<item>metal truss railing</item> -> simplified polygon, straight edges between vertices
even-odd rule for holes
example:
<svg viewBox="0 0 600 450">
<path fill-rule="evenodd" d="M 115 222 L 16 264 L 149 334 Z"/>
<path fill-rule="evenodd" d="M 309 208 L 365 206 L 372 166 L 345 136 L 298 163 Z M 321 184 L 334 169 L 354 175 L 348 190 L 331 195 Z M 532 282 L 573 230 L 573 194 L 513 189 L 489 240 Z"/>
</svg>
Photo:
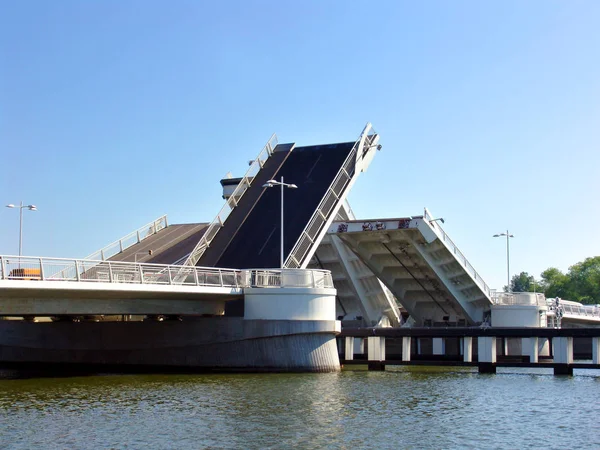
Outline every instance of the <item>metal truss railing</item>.
<svg viewBox="0 0 600 450">
<path fill-rule="evenodd" d="M 284 263 L 285 268 L 299 268 L 308 263 L 307 256 L 311 256 L 311 252 L 318 243 L 318 236 L 334 218 L 334 213 L 341 201 L 345 199 L 348 188 L 356 174 L 357 161 L 365 156 L 367 150 L 371 148 L 378 137 L 370 123 L 368 123 L 348 155 L 337 175 L 327 190 L 319 205 Z"/>
<path fill-rule="evenodd" d="M 253 269 L 243 271 L 244 283 L 244 287 L 255 287 L 260 288 L 265 287 L 285 287 L 308 288 L 334 288 L 333 279 L 329 270 L 304 269 Z"/>
<path fill-rule="evenodd" d="M 600 305 L 593 305 L 573 304 L 576 302 L 565 301 L 560 299 L 551 298 L 546 299 L 548 308 L 548 316 L 556 316 L 560 318 L 568 317 L 571 318 L 579 318 L 594 319 L 600 321 Z"/>
<path fill-rule="evenodd" d="M 243 195 L 250 186 L 254 178 L 261 169 L 268 158 L 270 157 L 278 143 L 277 136 L 273 134 L 256 158 L 252 161 L 248 170 L 242 179 L 215 218 L 209 225 L 206 231 L 194 249 L 190 254 L 184 264 L 194 266 L 199 260 L 225 222 L 230 213 L 237 205 Z"/>
<path fill-rule="evenodd" d="M 168 216 L 164 215 L 157 219 L 143 226 L 120 239 L 93 253 L 84 258 L 86 260 L 106 260 L 113 256 L 138 243 L 168 226 L 167 217 Z"/>
<path fill-rule="evenodd" d="M 28 280 L 119 283 L 167 285 L 206 286 L 229 287 L 241 287 L 241 270 L 141 263 L 34 257 L 0 256 L 0 280 Z"/>
<path fill-rule="evenodd" d="M 59 281 L 90 283 L 118 283 L 184 286 L 224 287 L 229 288 L 260 287 L 323 288 L 334 288 L 330 271 L 324 270 L 264 269 L 253 269 L 243 270 L 205 267 L 168 265 L 141 263 L 34 257 L 0 256 L 0 280 Z"/>
</svg>

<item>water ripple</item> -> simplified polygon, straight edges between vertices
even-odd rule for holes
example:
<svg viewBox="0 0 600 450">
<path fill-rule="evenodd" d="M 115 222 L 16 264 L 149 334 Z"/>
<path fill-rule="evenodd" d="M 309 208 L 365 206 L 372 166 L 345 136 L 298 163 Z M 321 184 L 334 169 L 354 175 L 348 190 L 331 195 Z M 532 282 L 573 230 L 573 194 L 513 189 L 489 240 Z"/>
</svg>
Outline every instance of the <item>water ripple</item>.
<svg viewBox="0 0 600 450">
<path fill-rule="evenodd" d="M 0 380 L 0 448 L 27 449 L 36 447 L 55 448 L 142 448 L 146 449 L 249 448 L 336 448 L 349 449 L 370 447 L 418 449 L 427 448 L 486 448 L 503 449 L 526 448 L 599 448 L 600 442 L 597 421 L 599 413 L 600 376 L 557 377 L 537 372 L 484 375 L 461 369 L 403 367 L 381 372 L 355 370 L 334 374 L 278 374 L 147 376 L 104 376 L 54 379 Z"/>
</svg>

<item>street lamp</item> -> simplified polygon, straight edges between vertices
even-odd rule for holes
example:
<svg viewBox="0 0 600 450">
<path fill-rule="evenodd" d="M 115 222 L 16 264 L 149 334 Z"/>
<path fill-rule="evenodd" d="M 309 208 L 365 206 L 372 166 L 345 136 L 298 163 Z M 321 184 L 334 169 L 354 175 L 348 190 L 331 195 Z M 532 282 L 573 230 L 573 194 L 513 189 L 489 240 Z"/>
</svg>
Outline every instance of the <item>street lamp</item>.
<svg viewBox="0 0 600 450">
<path fill-rule="evenodd" d="M 23 202 L 21 201 L 19 206 L 13 205 L 15 204 L 9 204 L 5 206 L 8 208 L 19 208 L 20 212 L 20 221 L 19 244 L 19 256 L 23 255 L 22 254 L 22 238 L 23 230 L 22 226 L 23 222 L 23 209 L 26 208 L 31 211 L 37 211 L 37 207 L 34 205 L 23 205 Z"/>
<path fill-rule="evenodd" d="M 281 186 L 281 229 L 280 262 L 280 266 L 283 270 L 284 260 L 284 187 L 293 189 L 297 189 L 297 185 L 293 184 L 284 183 L 284 179 L 282 175 L 281 181 L 277 181 L 272 179 L 267 181 L 263 186 L 265 188 L 270 188 L 278 185 Z"/>
<path fill-rule="evenodd" d="M 511 292 L 510 279 L 510 274 L 509 253 L 509 238 L 513 238 L 515 236 L 511 234 L 510 234 L 508 230 L 504 233 L 502 233 L 493 235 L 493 237 L 500 237 L 505 236 L 506 238 L 507 252 L 507 286 L 508 292 Z"/>
<path fill-rule="evenodd" d="M 437 221 L 440 221 L 441 223 L 445 223 L 445 220 L 442 218 L 438 218 L 430 220 L 429 219 L 429 223 L 432 224 Z"/>
</svg>

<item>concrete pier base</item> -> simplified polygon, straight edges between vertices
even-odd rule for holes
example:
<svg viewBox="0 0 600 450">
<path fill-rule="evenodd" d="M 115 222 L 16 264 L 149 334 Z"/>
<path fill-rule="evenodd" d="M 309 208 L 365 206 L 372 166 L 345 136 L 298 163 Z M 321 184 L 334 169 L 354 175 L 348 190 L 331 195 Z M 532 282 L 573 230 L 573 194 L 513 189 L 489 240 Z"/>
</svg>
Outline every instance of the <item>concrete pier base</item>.
<svg viewBox="0 0 600 450">
<path fill-rule="evenodd" d="M 478 369 L 479 373 L 484 373 L 495 374 L 496 372 L 496 364 L 494 363 L 481 363 L 481 361 L 478 365 Z"/>
<path fill-rule="evenodd" d="M 554 367 L 554 375 L 563 375 L 572 376 L 573 374 L 573 368 L 571 365 L 565 364 L 561 364 Z"/>
<path fill-rule="evenodd" d="M 385 371 L 385 363 L 382 361 L 369 361 L 368 364 L 368 370 L 371 371 Z"/>
<path fill-rule="evenodd" d="M 56 322 L 30 323 L 22 321 L 0 321 L 0 364 L 7 363 L 14 367 L 21 363 L 38 365 L 51 364 L 100 367 L 105 366 L 141 369 L 145 367 L 188 370 L 243 371 L 266 372 L 333 372 L 341 370 L 335 337 L 341 330 L 340 321 L 258 320 L 220 317 L 158 322 Z"/>
</svg>

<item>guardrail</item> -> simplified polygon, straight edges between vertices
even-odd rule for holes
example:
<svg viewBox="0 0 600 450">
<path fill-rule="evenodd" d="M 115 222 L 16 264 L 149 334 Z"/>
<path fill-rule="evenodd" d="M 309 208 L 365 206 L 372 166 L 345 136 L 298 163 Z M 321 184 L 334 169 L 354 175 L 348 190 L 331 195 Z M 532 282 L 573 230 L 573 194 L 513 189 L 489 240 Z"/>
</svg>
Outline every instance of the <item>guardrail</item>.
<svg viewBox="0 0 600 450">
<path fill-rule="evenodd" d="M 557 307 L 557 305 L 549 302 L 548 305 L 549 309 L 548 314 L 552 315 L 552 314 L 556 315 L 557 313 L 562 319 L 566 316 L 575 317 L 581 317 L 592 318 L 600 320 L 600 306 L 596 305 L 575 305 L 564 303 L 559 303 Z"/>
<path fill-rule="evenodd" d="M 364 156 L 365 152 L 378 138 L 370 123 L 368 123 L 355 143 L 346 158 L 333 181 L 328 188 L 320 202 L 285 261 L 284 267 L 293 268 L 299 268 L 305 260 L 307 255 L 315 245 L 318 245 L 318 236 L 325 226 L 333 220 L 332 213 L 336 208 L 341 199 L 343 199 L 348 189 L 356 175 L 356 163 Z"/>
<path fill-rule="evenodd" d="M 163 215 L 157 219 L 141 227 L 118 240 L 112 243 L 84 258 L 86 260 L 105 260 L 113 256 L 138 243 L 168 226 L 167 220 L 167 216 Z"/>
<path fill-rule="evenodd" d="M 232 269 L 211 268 L 140 263 L 33 257 L 0 256 L 0 280 L 24 280 L 119 283 L 200 286 L 241 287 L 241 271 Z"/>
<path fill-rule="evenodd" d="M 240 288 L 249 287 L 263 287 L 334 288 L 330 271 L 324 270 L 279 269 L 251 269 L 245 270 L 179 265 L 168 265 L 141 263 L 35 257 L 0 256 L 0 280 L 17 280 L 87 282 L 169 285 L 200 286 Z"/>
<path fill-rule="evenodd" d="M 276 287 L 313 288 L 334 288 L 331 272 L 326 270 L 306 269 L 252 269 L 252 270 L 243 270 L 245 279 L 244 282 L 245 287 L 255 287 L 259 288 Z"/>
<path fill-rule="evenodd" d="M 441 235 L 442 241 L 450 251 L 454 254 L 456 258 L 465 268 L 467 272 L 481 289 L 491 298 L 491 290 L 475 269 L 469 262 L 462 252 L 458 248 L 437 222 L 431 223 L 433 219 L 426 207 L 424 211 L 423 219 L 435 232 Z"/>
<path fill-rule="evenodd" d="M 511 293 L 501 292 L 492 292 L 491 298 L 493 303 L 496 305 L 507 305 L 536 306 L 546 306 L 546 300 L 544 295 L 540 293 L 534 293 L 534 295 L 520 295 Z"/>
</svg>

